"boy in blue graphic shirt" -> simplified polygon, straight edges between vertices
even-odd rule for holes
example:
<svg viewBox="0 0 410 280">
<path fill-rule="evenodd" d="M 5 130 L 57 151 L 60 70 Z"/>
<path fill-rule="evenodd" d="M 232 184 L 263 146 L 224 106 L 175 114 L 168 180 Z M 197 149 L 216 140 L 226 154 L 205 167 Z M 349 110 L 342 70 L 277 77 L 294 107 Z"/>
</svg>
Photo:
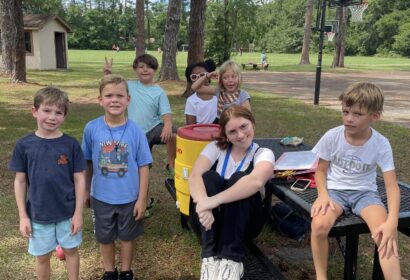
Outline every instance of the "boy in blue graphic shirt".
<svg viewBox="0 0 410 280">
<path fill-rule="evenodd" d="M 87 186 L 89 191 L 91 187 L 91 206 L 93 213 L 95 235 L 99 243 L 105 271 L 102 279 L 107 280 L 115 279 L 128 280 L 134 279 L 131 267 L 134 249 L 134 239 L 143 233 L 143 218 L 146 211 L 149 173 L 149 165 L 152 161 L 150 150 L 144 133 L 138 125 L 126 117 L 125 112 L 130 100 L 127 84 L 123 77 L 116 75 L 107 75 L 101 80 L 99 90 L 99 104 L 106 110 L 104 115 L 89 122 L 84 130 L 82 147 L 87 164 Z M 121 267 L 119 275 L 115 265 L 115 241 L 117 237 L 121 242 Z"/>
<path fill-rule="evenodd" d="M 28 252 L 36 257 L 36 269 L 37 279 L 50 279 L 50 256 L 58 244 L 62 247 L 66 261 L 68 280 L 79 280 L 79 254 L 77 248 L 82 240 L 82 231 L 83 219 L 82 214 L 85 195 L 85 163 L 79 143 L 73 138 L 61 132 L 59 128 L 64 121 L 68 111 L 69 101 L 66 93 L 57 88 L 49 86 L 38 91 L 35 95 L 32 113 L 37 122 L 37 130 L 19 140 L 16 144 L 9 167 L 11 171 L 16 171 L 14 186 L 20 221 L 20 231 L 23 236 L 29 239 L 29 245 Z"/>
</svg>

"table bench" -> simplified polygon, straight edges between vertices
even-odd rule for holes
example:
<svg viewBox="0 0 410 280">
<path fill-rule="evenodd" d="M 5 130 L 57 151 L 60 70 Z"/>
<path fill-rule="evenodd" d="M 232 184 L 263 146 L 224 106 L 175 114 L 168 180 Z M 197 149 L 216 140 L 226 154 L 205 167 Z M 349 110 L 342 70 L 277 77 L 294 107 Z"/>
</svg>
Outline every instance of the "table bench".
<svg viewBox="0 0 410 280">
<path fill-rule="evenodd" d="M 358 243 L 360 234 L 369 233 L 369 230 L 365 222 L 358 216 L 352 214 L 345 216 L 341 216 L 331 230 L 329 236 L 337 239 L 345 259 L 344 266 L 344 279 L 356 279 Z M 302 193 L 291 191 L 289 185 L 282 183 L 278 183 L 278 180 L 273 179 L 268 182 L 266 186 L 272 193 L 298 213 L 307 221 L 311 222 L 310 212 L 311 206 L 317 196 L 317 190 L 311 188 Z M 406 235 L 410 235 L 410 186 L 403 183 L 399 183 L 401 198 L 398 226 L 398 230 Z M 254 139 L 260 146 L 269 148 L 275 153 L 275 158 L 279 158 L 282 153 L 288 151 L 310 150 L 309 146 L 303 144 L 296 147 L 291 147 L 280 145 L 280 139 L 266 139 Z M 372 279 L 383 279 L 383 277 L 378 260 L 377 248 L 375 247 L 373 271 Z M 384 204 L 387 205 L 387 198 L 383 178 L 379 176 L 377 180 L 378 189 Z M 342 245 L 340 237 L 345 237 L 345 245 Z"/>
<path fill-rule="evenodd" d="M 260 70 L 262 68 L 262 64 L 260 63 L 244 63 L 242 64 L 241 65 L 243 70 L 249 69 L 250 70 Z M 268 69 L 269 64 L 268 63 L 265 67 L 265 70 Z"/>
</svg>

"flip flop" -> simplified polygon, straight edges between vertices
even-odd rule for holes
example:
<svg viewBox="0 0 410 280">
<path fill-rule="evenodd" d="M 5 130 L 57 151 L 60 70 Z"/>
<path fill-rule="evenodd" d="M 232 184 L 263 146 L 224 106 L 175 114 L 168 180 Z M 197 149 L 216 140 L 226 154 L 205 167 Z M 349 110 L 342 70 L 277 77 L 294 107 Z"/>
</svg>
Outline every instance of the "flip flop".
<svg viewBox="0 0 410 280">
<path fill-rule="evenodd" d="M 148 205 L 145 212 L 144 218 L 148 218 L 152 216 L 153 212 L 153 208 L 154 208 L 156 204 L 156 200 L 152 197 L 151 197 Z"/>
</svg>

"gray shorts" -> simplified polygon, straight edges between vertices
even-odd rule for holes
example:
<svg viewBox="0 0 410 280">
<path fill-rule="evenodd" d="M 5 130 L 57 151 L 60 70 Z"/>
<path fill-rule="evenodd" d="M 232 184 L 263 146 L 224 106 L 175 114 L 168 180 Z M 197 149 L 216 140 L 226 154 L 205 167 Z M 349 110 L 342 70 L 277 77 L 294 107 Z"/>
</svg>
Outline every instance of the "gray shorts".
<svg viewBox="0 0 410 280">
<path fill-rule="evenodd" d="M 332 190 L 328 190 L 329 195 L 332 200 L 342 207 L 344 214 L 352 213 L 359 216 L 362 209 L 372 205 L 379 205 L 385 208 L 385 207 L 381 200 L 379 193 L 376 191 L 367 191 L 345 190 L 334 190 L 330 189 Z"/>
<path fill-rule="evenodd" d="M 149 145 L 150 150 L 152 150 L 152 147 L 157 144 L 164 144 L 161 139 L 161 135 L 164 125 L 165 124 L 161 123 L 159 124 L 146 133 L 146 137 Z M 176 129 L 173 125 L 172 130 L 172 132 L 175 133 L 178 131 Z"/>
<path fill-rule="evenodd" d="M 108 244 L 113 242 L 117 239 L 124 241 L 129 241 L 133 240 L 144 232 L 143 223 L 143 219 L 136 221 L 133 215 L 133 212 L 135 201 L 130 203 L 124 204 L 114 205 L 103 202 L 91 197 L 91 205 L 95 235 L 98 242 L 104 244 Z"/>
</svg>

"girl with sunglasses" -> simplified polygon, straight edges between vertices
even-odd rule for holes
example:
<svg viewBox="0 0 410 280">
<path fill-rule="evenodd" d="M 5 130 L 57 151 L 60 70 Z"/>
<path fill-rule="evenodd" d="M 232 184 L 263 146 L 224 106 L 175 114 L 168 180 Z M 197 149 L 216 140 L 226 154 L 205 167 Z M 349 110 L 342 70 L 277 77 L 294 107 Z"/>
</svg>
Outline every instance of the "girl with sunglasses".
<svg viewBox="0 0 410 280">
<path fill-rule="evenodd" d="M 201 77 L 198 77 L 192 84 L 191 88 L 194 92 L 200 90 L 202 94 L 214 94 L 217 98 L 217 116 L 218 122 L 221 115 L 222 111 L 228 108 L 234 104 L 243 106 L 249 110 L 251 110 L 250 99 L 250 95 L 245 91 L 239 88 L 242 81 L 242 77 L 240 67 L 238 64 L 232 61 L 225 61 L 219 69 L 219 74 L 215 72 L 208 73 Z M 219 84 L 217 89 L 208 84 L 209 79 L 217 79 Z"/>
<path fill-rule="evenodd" d="M 207 61 L 195 63 L 190 65 L 186 68 L 185 74 L 187 81 L 187 88 L 183 96 L 189 96 L 186 102 L 185 108 L 186 124 L 206 124 L 215 123 L 217 111 L 217 99 L 213 92 L 212 93 L 204 92 L 201 87 L 195 91 L 191 90 L 192 83 L 203 77 L 206 78 L 203 83 L 204 87 L 209 86 L 211 74 L 215 69 L 215 63 L 211 60 L 207 60 Z"/>
</svg>

